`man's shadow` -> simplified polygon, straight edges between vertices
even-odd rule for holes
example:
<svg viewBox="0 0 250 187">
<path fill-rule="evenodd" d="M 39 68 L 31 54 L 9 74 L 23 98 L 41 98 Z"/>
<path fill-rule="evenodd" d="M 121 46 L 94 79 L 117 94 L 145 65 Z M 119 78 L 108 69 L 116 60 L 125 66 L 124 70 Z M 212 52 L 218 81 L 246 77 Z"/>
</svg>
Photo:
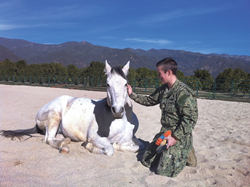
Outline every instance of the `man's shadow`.
<svg viewBox="0 0 250 187">
<path fill-rule="evenodd" d="M 139 138 L 138 140 L 143 144 L 145 148 L 144 149 L 139 151 L 136 156 L 137 157 L 137 161 L 141 161 L 142 159 L 142 157 L 147 147 L 149 146 L 150 142 L 146 141 L 143 140 Z"/>
</svg>

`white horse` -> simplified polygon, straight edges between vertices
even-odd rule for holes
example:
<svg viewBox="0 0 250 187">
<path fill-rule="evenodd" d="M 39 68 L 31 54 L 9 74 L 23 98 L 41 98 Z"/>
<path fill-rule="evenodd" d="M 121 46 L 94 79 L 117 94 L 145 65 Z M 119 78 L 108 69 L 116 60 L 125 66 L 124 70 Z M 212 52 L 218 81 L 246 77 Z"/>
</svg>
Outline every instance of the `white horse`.
<svg viewBox="0 0 250 187">
<path fill-rule="evenodd" d="M 127 94 L 127 80 L 126 75 L 128 74 L 129 66 L 129 61 L 122 69 L 117 67 L 111 68 L 107 61 L 105 63 L 105 71 L 107 75 L 107 98 L 100 100 L 94 100 L 86 98 L 77 98 L 69 96 L 60 96 L 44 106 L 40 109 L 36 116 L 36 126 L 30 129 L 13 131 L 5 130 L 1 131 L 1 135 L 13 138 L 15 137 L 20 138 L 25 135 L 29 135 L 40 132 L 44 133 L 45 137 L 44 141 L 51 146 L 58 149 L 63 153 L 68 153 L 69 149 L 68 145 L 71 141 L 80 141 L 84 142 L 84 147 L 92 153 L 104 154 L 109 156 L 114 154 L 114 149 L 116 150 L 136 152 L 140 149 L 144 148 L 143 144 L 134 136 L 134 134 L 138 128 L 138 121 L 136 116 L 132 111 L 132 104 L 130 99 Z"/>
</svg>

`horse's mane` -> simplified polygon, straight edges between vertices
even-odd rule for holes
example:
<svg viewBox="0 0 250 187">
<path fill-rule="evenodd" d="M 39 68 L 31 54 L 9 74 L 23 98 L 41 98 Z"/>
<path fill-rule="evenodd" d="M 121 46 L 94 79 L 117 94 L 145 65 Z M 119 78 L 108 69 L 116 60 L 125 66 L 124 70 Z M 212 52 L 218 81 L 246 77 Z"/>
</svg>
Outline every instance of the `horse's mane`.
<svg viewBox="0 0 250 187">
<path fill-rule="evenodd" d="M 121 76 L 126 80 L 127 80 L 127 77 L 124 73 L 120 67 L 116 66 L 115 68 L 114 66 L 111 70 L 111 73 L 116 73 Z"/>
</svg>

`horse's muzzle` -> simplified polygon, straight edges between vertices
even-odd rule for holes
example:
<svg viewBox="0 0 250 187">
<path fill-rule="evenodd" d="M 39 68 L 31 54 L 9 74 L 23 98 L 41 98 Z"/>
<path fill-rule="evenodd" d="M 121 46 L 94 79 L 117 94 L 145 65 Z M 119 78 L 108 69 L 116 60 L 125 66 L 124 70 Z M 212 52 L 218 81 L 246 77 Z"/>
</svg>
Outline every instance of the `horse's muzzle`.
<svg viewBox="0 0 250 187">
<path fill-rule="evenodd" d="M 120 107 L 114 106 L 112 108 L 111 106 L 111 111 L 112 111 L 114 118 L 122 118 L 124 114 L 124 107 Z"/>
</svg>

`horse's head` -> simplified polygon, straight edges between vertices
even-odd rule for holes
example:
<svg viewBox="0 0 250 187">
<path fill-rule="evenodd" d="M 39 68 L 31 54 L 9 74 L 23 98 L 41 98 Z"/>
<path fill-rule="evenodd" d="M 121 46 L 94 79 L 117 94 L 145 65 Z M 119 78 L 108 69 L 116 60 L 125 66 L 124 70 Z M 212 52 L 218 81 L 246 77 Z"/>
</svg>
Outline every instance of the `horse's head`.
<svg viewBox="0 0 250 187">
<path fill-rule="evenodd" d="M 125 112 L 125 104 L 128 103 L 131 107 L 131 102 L 129 98 L 128 99 L 127 88 L 127 77 L 126 77 L 128 73 L 129 67 L 130 62 L 128 61 L 126 65 L 122 68 L 116 67 L 111 68 L 107 61 L 105 63 L 105 71 L 107 75 L 107 104 L 111 107 L 111 111 L 114 117 L 117 118 L 121 118 L 124 116 Z"/>
</svg>

